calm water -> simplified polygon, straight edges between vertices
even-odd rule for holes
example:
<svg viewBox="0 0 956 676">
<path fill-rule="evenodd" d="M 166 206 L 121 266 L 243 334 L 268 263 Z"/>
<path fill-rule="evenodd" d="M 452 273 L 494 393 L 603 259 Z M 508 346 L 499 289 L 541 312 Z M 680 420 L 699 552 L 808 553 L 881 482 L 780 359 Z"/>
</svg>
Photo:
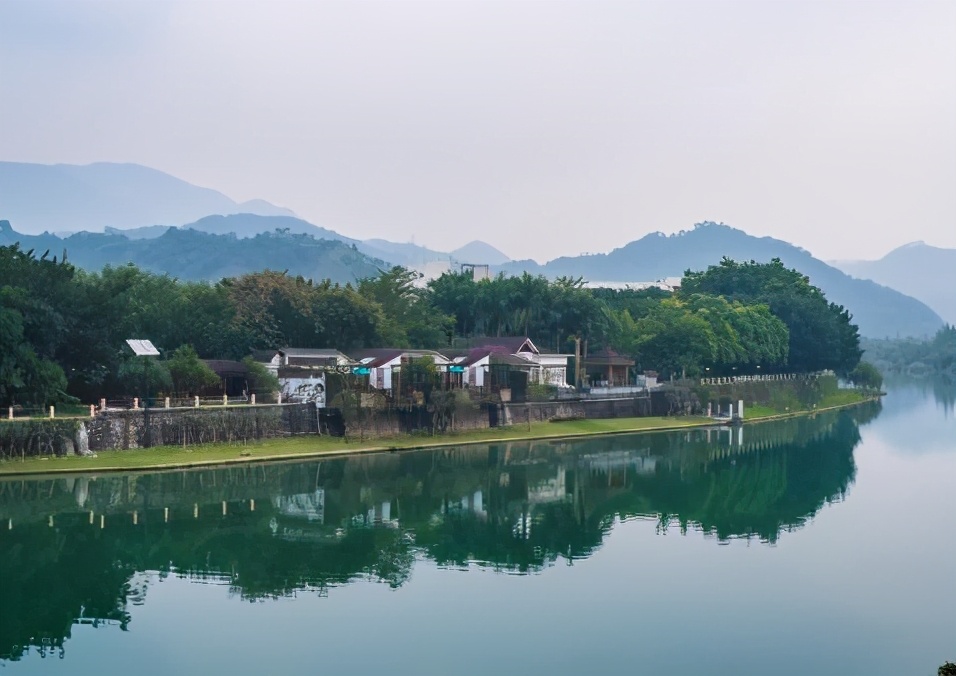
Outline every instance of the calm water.
<svg viewBox="0 0 956 676">
<path fill-rule="evenodd" d="M 7 673 L 266 674 L 274 673 L 371 674 L 653 674 L 932 675 L 943 661 L 956 659 L 956 394 L 952 387 L 899 384 L 881 405 L 737 430 L 625 436 L 582 442 L 521 443 L 206 471 L 0 482 L 0 669 Z"/>
</svg>

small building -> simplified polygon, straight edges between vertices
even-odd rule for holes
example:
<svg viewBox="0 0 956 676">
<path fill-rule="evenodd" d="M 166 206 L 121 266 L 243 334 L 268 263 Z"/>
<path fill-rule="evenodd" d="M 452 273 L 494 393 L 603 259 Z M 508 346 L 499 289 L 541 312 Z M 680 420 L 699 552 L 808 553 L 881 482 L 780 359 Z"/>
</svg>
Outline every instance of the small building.
<svg viewBox="0 0 956 676">
<path fill-rule="evenodd" d="M 247 366 L 241 362 L 230 360 L 202 360 L 220 379 L 220 386 L 207 388 L 204 394 L 226 395 L 230 397 L 236 397 L 248 395 L 249 387 L 248 383 L 249 371 Z"/>
<path fill-rule="evenodd" d="M 635 364 L 634 360 L 619 354 L 612 349 L 608 348 L 587 356 L 581 361 L 590 385 L 598 387 L 622 387 L 634 384 L 630 378 L 630 370 Z"/>
<path fill-rule="evenodd" d="M 262 363 L 274 374 L 278 376 L 279 367 L 290 367 L 323 368 L 340 366 L 345 368 L 356 364 L 352 359 L 338 350 L 326 348 L 286 348 L 267 350 L 254 350 L 252 354 L 256 361 Z"/>
<path fill-rule="evenodd" d="M 262 363 L 279 378 L 282 400 L 286 402 L 313 403 L 319 408 L 325 408 L 327 401 L 327 384 L 326 373 L 330 371 L 348 373 L 358 364 L 346 355 L 335 349 L 315 348 L 287 348 L 272 350 L 253 351 L 253 358 Z"/>
</svg>

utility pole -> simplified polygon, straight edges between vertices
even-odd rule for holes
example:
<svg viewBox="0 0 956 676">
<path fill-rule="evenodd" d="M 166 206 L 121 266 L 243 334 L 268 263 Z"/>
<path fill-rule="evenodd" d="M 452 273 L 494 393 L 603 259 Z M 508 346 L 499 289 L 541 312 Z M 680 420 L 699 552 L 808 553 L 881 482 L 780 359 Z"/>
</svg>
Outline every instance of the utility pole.
<svg viewBox="0 0 956 676">
<path fill-rule="evenodd" d="M 580 336 L 575 336 L 575 389 L 580 390 L 582 383 L 582 379 L 581 374 L 582 366 L 581 362 L 582 358 L 581 347 L 581 341 Z"/>
</svg>

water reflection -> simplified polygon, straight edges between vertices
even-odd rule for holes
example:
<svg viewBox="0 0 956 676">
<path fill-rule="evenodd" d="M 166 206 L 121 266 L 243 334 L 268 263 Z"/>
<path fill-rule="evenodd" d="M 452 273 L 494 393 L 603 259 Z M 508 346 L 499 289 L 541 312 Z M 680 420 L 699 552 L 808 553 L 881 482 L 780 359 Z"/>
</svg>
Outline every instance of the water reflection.
<svg viewBox="0 0 956 676">
<path fill-rule="evenodd" d="M 481 566 L 512 573 L 538 572 L 559 560 L 586 558 L 599 548 L 617 519 L 643 518 L 657 519 L 658 531 L 700 529 L 718 540 L 752 538 L 769 543 L 806 522 L 826 503 L 842 499 L 856 476 L 852 450 L 859 440 L 859 426 L 879 413 L 879 403 L 865 408 L 743 428 L 610 437 L 580 441 L 509 443 L 291 464 L 253 465 L 216 470 L 0 482 L 0 657 L 17 660 L 30 645 L 57 652 L 77 623 L 129 625 L 129 605 L 146 602 L 149 584 L 168 575 L 226 585 L 241 599 L 258 599 L 288 595 L 307 588 L 320 594 L 355 579 L 375 579 L 396 588 L 408 581 L 418 556 L 449 566 Z"/>
</svg>

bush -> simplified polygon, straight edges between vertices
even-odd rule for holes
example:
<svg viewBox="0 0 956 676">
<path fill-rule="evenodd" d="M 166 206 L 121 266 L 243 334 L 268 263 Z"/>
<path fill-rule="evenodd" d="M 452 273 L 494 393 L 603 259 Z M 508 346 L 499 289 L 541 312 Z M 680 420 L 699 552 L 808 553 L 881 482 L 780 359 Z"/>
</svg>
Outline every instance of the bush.
<svg viewBox="0 0 956 676">
<path fill-rule="evenodd" d="M 853 371 L 849 374 L 848 378 L 851 383 L 866 390 L 878 390 L 882 387 L 883 381 L 883 377 L 880 371 L 872 364 L 866 361 L 861 361 Z"/>
<path fill-rule="evenodd" d="M 556 397 L 558 388 L 556 386 L 545 384 L 533 383 L 528 385 L 526 395 L 528 401 L 545 401 L 553 399 Z"/>
</svg>

